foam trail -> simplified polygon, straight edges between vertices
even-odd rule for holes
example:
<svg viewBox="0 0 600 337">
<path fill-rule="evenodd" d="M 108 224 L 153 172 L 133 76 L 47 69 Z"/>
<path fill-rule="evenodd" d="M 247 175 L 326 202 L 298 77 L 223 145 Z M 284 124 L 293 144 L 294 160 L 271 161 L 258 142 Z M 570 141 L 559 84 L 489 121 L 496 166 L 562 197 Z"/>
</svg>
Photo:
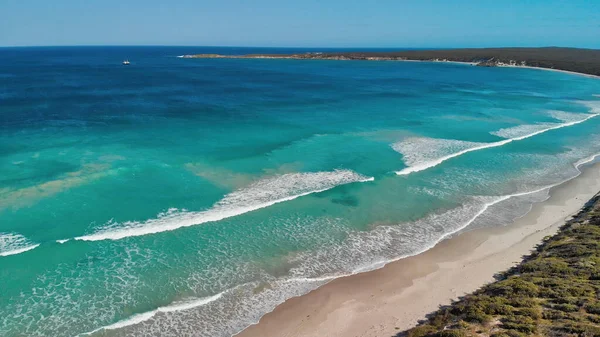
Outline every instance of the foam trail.
<svg viewBox="0 0 600 337">
<path fill-rule="evenodd" d="M 434 167 L 448 160 L 462 155 L 467 153 L 485 149 L 499 147 L 515 141 L 519 141 L 525 139 L 550 131 L 579 124 L 584 122 L 599 115 L 599 113 L 592 114 L 585 114 L 586 118 L 571 121 L 546 127 L 540 130 L 523 135 L 491 143 L 470 143 L 473 144 L 479 144 L 448 155 L 443 156 L 433 160 L 419 163 L 396 172 L 397 175 L 407 175 Z M 396 150 L 402 146 L 400 142 L 392 145 L 392 147 Z"/>
<path fill-rule="evenodd" d="M 291 297 L 302 295 L 315 288 L 335 279 L 361 273 L 380 268 L 389 263 L 395 261 L 422 253 L 432 248 L 440 242 L 470 225 L 493 205 L 512 198 L 540 192 L 561 184 L 576 177 L 577 175 L 562 182 L 543 187 L 530 191 L 501 196 L 492 197 L 485 203 L 479 205 L 477 211 L 465 220 L 460 222 L 458 226 L 445 233 L 440 233 L 441 235 L 420 248 L 410 253 L 385 259 L 379 260 L 371 264 L 345 272 L 326 274 L 320 276 L 310 277 L 299 275 L 279 280 L 270 289 L 279 289 L 286 292 L 286 295 L 275 294 L 271 296 L 266 292 L 261 292 L 258 296 L 264 295 L 267 297 L 259 297 L 258 302 L 263 303 L 273 303 L 262 308 L 261 314 L 248 321 L 242 326 L 237 327 L 230 334 L 235 335 L 250 325 L 257 323 L 259 318 L 266 313 L 271 311 L 280 303 Z M 118 322 L 81 335 L 88 335 L 105 330 L 112 330 L 131 326 L 145 322 L 152 319 L 159 313 L 183 311 L 201 307 L 214 301 L 216 306 L 223 301 L 229 301 L 227 293 L 240 294 L 234 290 L 243 288 L 249 284 L 242 284 L 229 289 L 212 297 L 184 302 L 177 302 L 165 307 L 161 307 L 152 311 L 135 315 Z M 182 313 L 183 316 L 155 317 L 158 321 L 150 324 L 161 326 L 165 322 L 171 322 L 178 317 L 180 322 L 185 322 L 192 318 L 196 319 L 203 315 L 192 315 L 193 311 L 188 311 L 189 315 Z M 592 162 L 600 153 L 581 160 L 573 164 L 577 169 L 584 164 Z M 252 285 L 249 291 L 253 292 L 257 285 Z M 251 308 L 255 308 L 256 304 L 251 304 Z M 379 227 L 385 232 L 385 228 Z"/>
<path fill-rule="evenodd" d="M 520 125 L 514 127 L 504 128 L 490 133 L 499 137 L 509 139 L 526 135 L 558 125 L 557 123 L 542 123 L 538 124 L 529 125 L 531 124 Z"/>
<path fill-rule="evenodd" d="M 548 190 L 554 187 L 558 186 L 578 177 L 583 172 L 579 169 L 583 165 L 594 161 L 600 154 L 598 153 L 578 161 L 574 165 L 578 172 L 575 176 L 566 179 L 557 183 L 551 184 L 535 190 L 511 194 L 498 197 L 492 201 L 485 203 L 482 209 L 460 227 L 452 231 L 447 233 L 442 236 L 430 246 L 419 252 L 413 255 L 420 254 L 432 248 L 445 239 L 450 236 L 466 228 L 470 225 L 490 207 L 508 199 L 537 193 Z"/>
<path fill-rule="evenodd" d="M 19 254 L 36 248 L 40 245 L 31 242 L 23 236 L 19 234 L 9 233 L 0 233 L 0 256 L 6 256 Z"/>
<path fill-rule="evenodd" d="M 141 323 L 150 319 L 159 313 L 164 313 L 188 310 L 208 304 L 217 300 L 223 296 L 224 292 L 222 292 L 213 296 L 174 303 L 168 306 L 158 308 L 151 311 L 133 315 L 126 319 L 117 322 L 110 325 L 98 328 L 92 331 L 80 334 L 80 336 L 90 335 L 103 330 L 114 330 Z"/>
<path fill-rule="evenodd" d="M 328 190 L 337 186 L 350 183 L 372 181 L 373 177 L 366 177 L 349 170 L 337 170 L 330 172 L 300 173 L 291 173 L 260 180 L 247 187 L 228 194 L 211 208 L 205 211 L 197 212 L 180 211 L 176 209 L 170 209 L 167 213 L 160 214 L 158 218 L 148 220 L 144 222 L 131 222 L 110 224 L 93 234 L 78 237 L 74 239 L 87 241 L 110 240 L 116 240 L 134 236 L 139 236 L 174 230 L 179 228 L 192 226 L 208 222 L 218 221 L 270 206 L 279 203 L 295 199 L 299 197 Z"/>
<path fill-rule="evenodd" d="M 597 153 L 579 161 L 574 164 L 574 166 L 578 172 L 575 176 L 571 177 L 557 183 L 551 184 L 535 190 L 511 194 L 499 197 L 492 201 L 485 204 L 483 208 L 464 224 L 459 228 L 455 230 L 444 235 L 438 240 L 430 247 L 424 250 L 423 252 L 432 248 L 440 242 L 451 235 L 452 235 L 469 226 L 490 207 L 503 201 L 510 199 L 510 198 L 524 196 L 537 193 L 548 190 L 554 187 L 558 186 L 567 182 L 580 176 L 582 172 L 579 168 L 583 165 L 591 162 L 595 160 L 600 154 L 600 153 Z"/>
<path fill-rule="evenodd" d="M 562 125 L 558 123 L 539 123 L 537 124 L 529 124 L 514 126 L 516 127 L 504 128 L 499 130 L 491 133 L 493 135 L 508 139 L 511 138 L 519 137 L 533 133 L 542 130 Z M 582 115 L 577 113 L 572 113 L 561 111 L 549 111 L 548 113 L 551 117 L 564 123 L 576 122 L 581 120 Z"/>
<path fill-rule="evenodd" d="M 582 174 L 580 167 L 586 164 L 593 162 L 596 158 L 600 157 L 600 153 L 597 153 L 576 162 L 572 165 L 577 169 L 578 173 L 572 177 L 566 179 L 562 181 L 533 190 L 500 196 L 492 197 L 493 199 L 483 204 L 483 207 L 459 226 L 444 234 L 430 244 L 412 253 L 385 260 L 378 261 L 370 265 L 357 268 L 351 272 L 347 273 L 310 278 L 298 277 L 286 280 L 286 282 L 297 281 L 309 282 L 328 281 L 339 278 L 353 275 L 381 268 L 387 264 L 402 259 L 421 254 L 431 249 L 444 240 L 452 235 L 457 233 L 466 228 L 472 224 L 491 207 L 497 204 L 512 198 L 525 196 L 549 190 L 554 187 L 561 185 L 571 180 L 576 178 Z"/>
</svg>

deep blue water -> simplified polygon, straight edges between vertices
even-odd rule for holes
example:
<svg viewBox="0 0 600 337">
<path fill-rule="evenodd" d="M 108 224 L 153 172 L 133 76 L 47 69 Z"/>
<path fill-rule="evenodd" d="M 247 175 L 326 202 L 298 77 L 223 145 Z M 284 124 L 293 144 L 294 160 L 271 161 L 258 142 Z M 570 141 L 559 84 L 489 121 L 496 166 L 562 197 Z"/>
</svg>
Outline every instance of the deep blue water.
<svg viewBox="0 0 600 337">
<path fill-rule="evenodd" d="M 467 228 L 508 225 L 529 210 L 531 203 L 546 199 L 548 187 L 574 177 L 600 150 L 600 80 L 542 70 L 476 67 L 451 63 L 230 59 L 181 59 L 178 55 L 200 53 L 240 54 L 253 53 L 283 53 L 326 50 L 172 47 L 0 48 L 0 336 L 74 336 L 93 331 L 93 335 L 170 336 L 231 336 L 289 297 L 304 293 L 336 277 L 379 267 L 385 262 L 424 251 L 448 235 Z"/>
</svg>

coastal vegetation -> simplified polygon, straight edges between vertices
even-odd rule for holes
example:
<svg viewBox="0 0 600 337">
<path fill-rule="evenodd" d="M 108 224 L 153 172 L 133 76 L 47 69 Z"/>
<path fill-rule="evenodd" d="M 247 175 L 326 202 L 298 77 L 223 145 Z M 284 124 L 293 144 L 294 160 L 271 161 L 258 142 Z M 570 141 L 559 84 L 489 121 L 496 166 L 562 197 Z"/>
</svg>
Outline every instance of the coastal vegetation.
<svg viewBox="0 0 600 337">
<path fill-rule="evenodd" d="M 418 326 L 400 334 L 395 337 L 467 337 L 471 336 L 502 337 L 543 336 L 600 336 L 600 194 L 591 199 L 579 214 L 565 224 L 558 233 L 545 239 L 532 254 L 524 258 L 520 264 L 497 276 L 496 281 L 431 314 Z"/>
<path fill-rule="evenodd" d="M 184 55 L 183 58 L 266 58 L 289 59 L 320 59 L 343 60 L 399 61 L 403 60 L 468 62 L 483 66 L 528 66 L 569 71 L 592 75 L 600 76 L 600 50 L 592 49 L 546 47 L 544 48 L 481 48 L 434 50 L 385 51 L 351 52 L 318 52 L 295 54 L 261 54 L 239 55 L 203 54 L 193 55 Z"/>
</svg>

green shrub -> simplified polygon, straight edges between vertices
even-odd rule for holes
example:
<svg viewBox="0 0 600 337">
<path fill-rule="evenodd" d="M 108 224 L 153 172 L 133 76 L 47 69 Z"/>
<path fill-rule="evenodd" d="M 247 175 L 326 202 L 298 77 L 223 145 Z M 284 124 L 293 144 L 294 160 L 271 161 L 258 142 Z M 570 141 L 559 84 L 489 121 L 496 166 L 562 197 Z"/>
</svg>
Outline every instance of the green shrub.
<svg viewBox="0 0 600 337">
<path fill-rule="evenodd" d="M 494 295 L 501 296 L 512 296 L 519 295 L 527 297 L 535 297 L 539 290 L 538 286 L 531 282 L 526 281 L 521 277 L 515 276 L 507 279 L 490 285 L 489 289 Z"/>
<path fill-rule="evenodd" d="M 535 325 L 529 324 L 525 324 L 513 323 L 509 322 L 507 323 L 503 323 L 502 327 L 505 329 L 514 330 L 525 333 L 530 334 L 534 333 L 537 329 Z"/>
<path fill-rule="evenodd" d="M 515 297 L 510 300 L 510 305 L 514 307 L 535 307 L 538 305 L 536 300 L 530 298 L 522 297 Z"/>
<path fill-rule="evenodd" d="M 513 330 L 507 330 L 509 331 L 504 331 L 495 333 L 490 336 L 491 337 L 525 337 L 526 335 L 520 332 Z"/>
<path fill-rule="evenodd" d="M 491 315 L 507 315 L 513 313 L 513 309 L 514 308 L 509 305 L 496 303 L 490 303 L 484 307 L 483 310 L 486 314 Z"/>
<path fill-rule="evenodd" d="M 589 336 L 600 336 L 600 327 L 585 324 L 573 323 L 569 322 L 561 326 L 556 329 L 567 333 L 586 337 Z"/>
<path fill-rule="evenodd" d="M 577 304 L 579 299 L 575 297 L 560 297 L 562 298 L 557 298 L 554 300 L 552 301 L 558 304 L 568 304 L 575 305 Z"/>
<path fill-rule="evenodd" d="M 434 327 L 430 325 L 422 325 L 416 327 L 412 329 L 407 332 L 407 337 L 424 337 L 429 336 L 438 330 Z"/>
<path fill-rule="evenodd" d="M 559 310 L 565 312 L 575 312 L 579 310 L 579 307 L 574 305 L 568 304 L 558 304 L 552 307 L 557 310 Z"/>
<path fill-rule="evenodd" d="M 450 310 L 446 309 L 442 309 L 436 313 L 435 314 L 432 319 L 431 317 L 429 323 L 429 324 L 438 328 L 442 328 L 449 324 L 448 323 L 448 322 L 451 316 Z"/>
<path fill-rule="evenodd" d="M 596 315 L 589 315 L 588 314 L 587 319 L 590 321 L 597 324 L 600 324 L 600 316 Z"/>
<path fill-rule="evenodd" d="M 453 330 L 445 330 L 441 331 L 434 335 L 437 337 L 467 337 L 467 333 L 465 331 L 461 330 L 451 329 Z"/>
<path fill-rule="evenodd" d="M 526 316 L 534 320 L 537 320 L 541 318 L 542 316 L 541 312 L 539 309 L 535 308 L 522 308 L 515 312 L 519 315 Z"/>
<path fill-rule="evenodd" d="M 585 306 L 585 309 L 587 313 L 593 314 L 600 315 L 600 303 L 596 302 L 598 303 L 589 304 Z"/>
<path fill-rule="evenodd" d="M 463 336 L 517 337 L 532 336 L 576 336 L 581 337 L 600 336 L 600 256 L 600 216 L 592 218 L 580 214 L 576 219 L 563 226 L 558 234 L 544 241 L 533 254 L 518 266 L 500 274 L 497 281 L 486 286 L 448 307 L 440 309 L 427 324 L 410 331 L 408 337 Z M 497 326 L 493 326 L 494 333 L 490 336 L 488 331 L 493 328 L 487 323 L 493 320 L 502 322 Z M 596 214 L 600 214 L 600 196 L 595 201 Z"/>
<path fill-rule="evenodd" d="M 462 321 L 462 320 L 458 322 L 457 325 L 459 328 L 466 329 L 470 327 L 470 325 L 464 321 Z"/>
<path fill-rule="evenodd" d="M 569 265 L 561 259 L 550 257 L 548 258 L 542 258 L 533 260 L 522 264 L 520 268 L 523 273 L 530 272 L 537 272 L 552 273 L 569 274 L 570 270 Z"/>
<path fill-rule="evenodd" d="M 491 317 L 490 316 L 485 314 L 482 310 L 475 308 L 469 308 L 465 316 L 465 321 L 472 322 L 474 322 L 484 324 L 490 321 Z"/>
<path fill-rule="evenodd" d="M 558 320 L 567 317 L 567 314 L 561 311 L 551 309 L 547 309 L 546 311 L 545 309 L 542 315 L 544 319 L 551 320 Z"/>
<path fill-rule="evenodd" d="M 530 317 L 526 316 L 518 315 L 507 315 L 502 321 L 502 323 L 506 323 L 527 324 L 536 324 L 535 320 Z"/>
</svg>

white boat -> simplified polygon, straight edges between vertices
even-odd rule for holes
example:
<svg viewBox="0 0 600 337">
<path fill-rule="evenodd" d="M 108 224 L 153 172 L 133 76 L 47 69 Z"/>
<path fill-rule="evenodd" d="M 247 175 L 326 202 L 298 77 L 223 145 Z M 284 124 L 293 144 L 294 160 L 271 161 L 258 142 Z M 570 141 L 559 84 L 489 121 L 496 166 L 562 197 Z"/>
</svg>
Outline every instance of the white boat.
<svg viewBox="0 0 600 337">
<path fill-rule="evenodd" d="M 129 60 L 125 60 L 121 63 L 124 65 L 130 65 L 130 64 Z"/>
</svg>

